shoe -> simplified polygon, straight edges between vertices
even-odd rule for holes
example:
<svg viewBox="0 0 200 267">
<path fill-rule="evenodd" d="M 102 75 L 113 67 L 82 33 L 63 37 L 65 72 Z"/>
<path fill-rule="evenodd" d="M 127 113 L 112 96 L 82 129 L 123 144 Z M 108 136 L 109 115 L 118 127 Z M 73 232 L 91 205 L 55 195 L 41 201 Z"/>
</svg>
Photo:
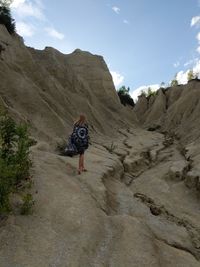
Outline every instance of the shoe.
<svg viewBox="0 0 200 267">
<path fill-rule="evenodd" d="M 81 171 L 79 169 L 78 172 L 79 176 L 81 173 Z"/>
</svg>

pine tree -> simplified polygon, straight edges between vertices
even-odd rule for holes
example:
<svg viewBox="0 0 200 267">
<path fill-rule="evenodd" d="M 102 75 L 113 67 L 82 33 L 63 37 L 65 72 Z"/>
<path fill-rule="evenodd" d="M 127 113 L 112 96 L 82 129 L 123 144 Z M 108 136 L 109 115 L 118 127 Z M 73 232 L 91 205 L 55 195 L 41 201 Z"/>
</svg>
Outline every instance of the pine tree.
<svg viewBox="0 0 200 267">
<path fill-rule="evenodd" d="M 0 0 L 0 24 L 6 25 L 5 26 L 10 34 L 16 33 L 15 32 L 15 22 L 11 15 L 10 6 L 11 1 L 10 3 L 10 1 L 2 0 Z"/>
</svg>

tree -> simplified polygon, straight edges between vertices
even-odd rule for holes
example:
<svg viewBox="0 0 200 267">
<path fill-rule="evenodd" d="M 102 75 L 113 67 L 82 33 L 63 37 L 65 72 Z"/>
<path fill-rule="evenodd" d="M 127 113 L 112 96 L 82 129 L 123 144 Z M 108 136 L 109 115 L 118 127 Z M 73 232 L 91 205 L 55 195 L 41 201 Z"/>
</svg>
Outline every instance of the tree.
<svg viewBox="0 0 200 267">
<path fill-rule="evenodd" d="M 161 82 L 160 87 L 163 88 L 165 87 L 165 82 Z"/>
<path fill-rule="evenodd" d="M 153 91 L 151 87 L 148 87 L 147 96 L 148 97 L 156 95 L 156 91 Z"/>
<path fill-rule="evenodd" d="M 6 25 L 5 26 L 10 34 L 16 33 L 15 32 L 15 22 L 11 15 L 10 7 L 11 1 L 5 0 L 0 0 L 0 24 Z"/>
<path fill-rule="evenodd" d="M 139 96 L 143 96 L 147 97 L 147 93 L 143 90 L 142 89 Z"/>
<path fill-rule="evenodd" d="M 187 73 L 187 77 L 188 81 L 189 81 L 193 79 L 194 79 L 194 75 L 193 70 L 189 70 L 188 75 Z"/>
<path fill-rule="evenodd" d="M 170 84 L 172 87 L 177 86 L 178 85 L 178 81 L 175 79 L 173 79 Z"/>
<path fill-rule="evenodd" d="M 7 7 L 11 7 L 10 6 L 13 1 L 14 0 L 0 0 L 0 7 L 2 5 Z"/>
<path fill-rule="evenodd" d="M 151 87 L 148 87 L 147 96 L 150 96 L 152 94 L 152 90 Z"/>
<path fill-rule="evenodd" d="M 171 81 L 170 86 L 172 86 L 173 87 L 178 85 L 177 74 L 173 77 L 175 78 Z"/>
<path fill-rule="evenodd" d="M 128 86 L 127 88 L 124 86 L 123 86 L 119 88 L 118 92 L 120 92 L 122 94 L 128 94 L 130 90 L 130 89 Z"/>
<path fill-rule="evenodd" d="M 129 93 L 130 89 L 130 87 L 127 87 L 127 88 L 124 86 L 122 86 L 117 92 L 120 99 L 120 101 L 124 106 L 129 105 L 133 107 L 134 107 L 135 104 Z"/>
</svg>

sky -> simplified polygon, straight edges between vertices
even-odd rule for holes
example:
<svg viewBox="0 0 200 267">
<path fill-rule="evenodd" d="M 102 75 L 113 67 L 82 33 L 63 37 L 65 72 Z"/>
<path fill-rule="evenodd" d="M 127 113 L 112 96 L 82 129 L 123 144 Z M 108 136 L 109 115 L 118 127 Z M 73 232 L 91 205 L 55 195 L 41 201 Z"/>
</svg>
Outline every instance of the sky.
<svg viewBox="0 0 200 267">
<path fill-rule="evenodd" d="M 155 90 L 160 87 L 161 81 L 167 85 L 176 75 L 178 82 L 183 84 L 187 82 L 187 73 L 191 68 L 196 74 L 200 73 L 200 0 L 83 0 L 13 0 L 11 7 L 12 15 L 16 22 L 16 27 L 17 31 L 24 39 L 26 45 L 39 49 L 43 49 L 47 46 L 51 46 L 66 54 L 73 52 L 76 48 L 96 54 L 102 55 L 112 75 L 116 89 L 123 85 L 130 87 L 130 94 L 135 99 L 142 89 L 145 90 L 149 87 Z"/>
</svg>

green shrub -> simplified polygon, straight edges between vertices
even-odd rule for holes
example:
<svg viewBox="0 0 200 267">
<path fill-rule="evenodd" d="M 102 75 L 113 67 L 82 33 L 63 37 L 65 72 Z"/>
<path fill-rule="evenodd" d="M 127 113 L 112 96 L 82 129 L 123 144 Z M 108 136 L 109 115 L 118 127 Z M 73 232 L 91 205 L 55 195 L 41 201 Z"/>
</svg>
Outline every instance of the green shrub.
<svg viewBox="0 0 200 267">
<path fill-rule="evenodd" d="M 10 9 L 9 7 L 10 1 L 0 0 L 0 24 L 6 25 L 5 26 L 10 34 L 16 33 L 15 32 L 15 22 L 11 15 Z"/>
<path fill-rule="evenodd" d="M 57 142 L 57 144 L 56 151 L 60 154 L 62 155 L 64 151 L 65 147 L 66 149 L 66 144 L 67 144 L 65 139 L 60 140 L 62 141 Z"/>
<path fill-rule="evenodd" d="M 6 161 L 10 161 L 13 159 L 14 151 L 14 145 L 16 141 L 16 128 L 15 123 L 4 111 L 1 115 L 0 113 L 0 144 L 1 148 L 0 153 L 0 157 L 6 160 Z"/>
<path fill-rule="evenodd" d="M 24 215 L 28 215 L 32 213 L 32 209 L 35 203 L 31 194 L 26 194 L 23 198 L 23 204 L 21 208 L 21 214 Z"/>
<path fill-rule="evenodd" d="M 12 191 L 13 186 L 16 172 L 14 168 L 14 165 L 10 164 L 8 164 L 5 160 L 1 159 L 0 160 L 0 214 L 4 213 L 8 213 L 6 212 L 10 211 L 9 196 Z"/>
<path fill-rule="evenodd" d="M 113 141 L 109 147 L 106 147 L 108 151 L 112 154 L 117 147 L 118 146 L 114 145 Z"/>
<path fill-rule="evenodd" d="M 31 144 L 30 140 L 28 136 L 28 130 L 27 125 L 17 125 L 11 117 L 5 112 L 0 111 L 0 214 L 8 212 L 10 210 L 9 197 L 10 193 L 15 191 L 18 185 L 30 177 L 29 170 L 32 165 L 31 161 L 29 157 L 29 148 Z"/>
<path fill-rule="evenodd" d="M 22 124 L 16 127 L 16 133 L 17 137 L 16 144 L 15 163 L 17 168 L 16 177 L 16 183 L 17 183 L 21 180 L 23 180 L 29 177 L 29 170 L 32 165 L 32 163 L 29 157 L 29 148 L 31 144 L 31 142 L 28 136 L 28 129 L 27 125 L 22 125 Z"/>
</svg>

